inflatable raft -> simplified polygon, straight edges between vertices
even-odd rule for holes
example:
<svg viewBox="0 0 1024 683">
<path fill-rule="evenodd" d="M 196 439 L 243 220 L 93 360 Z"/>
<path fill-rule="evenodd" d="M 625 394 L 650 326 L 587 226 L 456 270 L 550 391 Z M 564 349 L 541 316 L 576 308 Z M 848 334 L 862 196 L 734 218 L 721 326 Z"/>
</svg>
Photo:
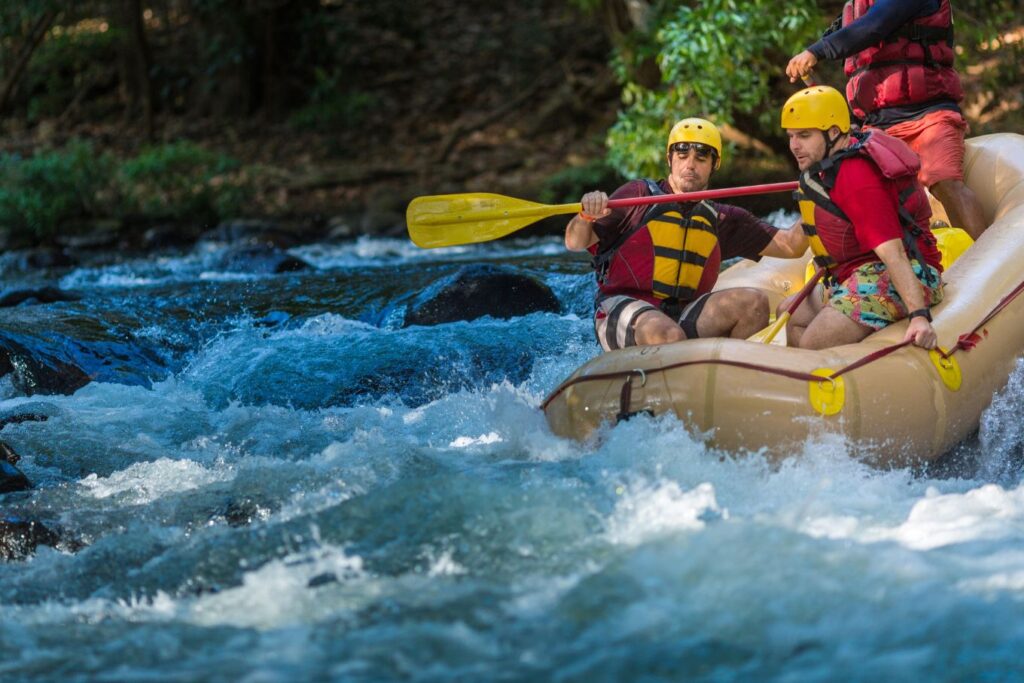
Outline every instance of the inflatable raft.
<svg viewBox="0 0 1024 683">
<path fill-rule="evenodd" d="M 931 352 L 902 343 L 907 322 L 899 322 L 854 344 L 822 350 L 807 350 L 734 339 L 700 339 L 661 346 L 637 347 L 610 352 L 589 361 L 552 392 L 542 405 L 553 433 L 584 441 L 600 427 L 642 413 L 657 415 L 673 411 L 691 430 L 706 435 L 712 446 L 736 452 L 765 450 L 770 455 L 782 457 L 814 435 L 836 432 L 861 446 L 875 465 L 901 467 L 934 460 L 975 431 L 985 408 L 1005 385 L 1024 346 L 1024 135 L 996 134 L 967 140 L 964 182 L 975 191 L 992 219 L 991 227 L 945 273 L 945 300 L 932 310 L 941 349 Z M 742 262 L 724 271 L 716 288 L 751 286 L 766 290 L 774 304 L 803 286 L 806 261 L 765 259 L 758 263 Z"/>
</svg>

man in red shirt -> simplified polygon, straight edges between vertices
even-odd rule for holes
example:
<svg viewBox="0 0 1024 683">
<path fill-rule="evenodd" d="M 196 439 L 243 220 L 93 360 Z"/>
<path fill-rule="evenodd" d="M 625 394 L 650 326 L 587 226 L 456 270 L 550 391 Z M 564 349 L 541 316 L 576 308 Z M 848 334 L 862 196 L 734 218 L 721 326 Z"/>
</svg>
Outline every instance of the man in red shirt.
<svg viewBox="0 0 1024 683">
<path fill-rule="evenodd" d="M 767 325 L 770 306 L 766 294 L 753 288 L 735 288 L 712 292 L 723 260 L 740 256 L 757 261 L 762 255 L 795 258 L 806 253 L 807 242 L 800 229 L 780 230 L 738 207 L 704 201 L 613 209 L 606 207 L 610 197 L 598 190 L 582 196 L 582 212 L 568 223 L 564 237 L 568 250 L 591 252 L 598 280 L 594 330 L 605 351 L 636 345 L 662 344 L 700 337 L 727 336 L 744 339 Z M 634 180 L 615 190 L 612 199 L 703 191 L 723 158 L 720 131 L 708 120 L 690 117 L 677 123 L 670 132 L 666 152 L 669 175 L 664 181 Z"/>
<path fill-rule="evenodd" d="M 905 143 L 877 130 L 851 134 L 849 112 L 844 96 L 831 87 L 813 86 L 794 94 L 782 108 L 781 123 L 801 172 L 801 213 L 815 261 L 827 270 L 827 285 L 818 296 L 810 295 L 792 315 L 787 330 L 788 344 L 805 348 L 824 348 L 858 341 L 897 320 L 911 317 L 905 339 L 927 349 L 936 347 L 936 334 L 931 325 L 930 307 L 942 300 L 940 255 L 929 227 L 931 213 L 926 194 L 915 178 L 921 162 Z"/>
</svg>

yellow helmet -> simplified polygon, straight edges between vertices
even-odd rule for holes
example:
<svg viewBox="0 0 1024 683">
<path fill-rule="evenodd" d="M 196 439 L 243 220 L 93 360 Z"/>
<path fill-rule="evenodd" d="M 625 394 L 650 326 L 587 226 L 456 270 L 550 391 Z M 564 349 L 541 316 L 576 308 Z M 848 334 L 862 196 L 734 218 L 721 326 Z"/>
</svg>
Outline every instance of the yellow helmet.
<svg viewBox="0 0 1024 683">
<path fill-rule="evenodd" d="M 721 135 L 715 124 L 703 118 L 691 117 L 677 122 L 670 131 L 666 148 L 668 153 L 673 145 L 680 142 L 692 142 L 704 144 L 714 149 L 716 153 L 715 169 L 720 168 L 722 157 L 722 142 Z"/>
<path fill-rule="evenodd" d="M 804 89 L 791 96 L 784 105 L 781 115 L 781 128 L 788 129 L 814 128 L 826 131 L 836 125 L 844 134 L 850 131 L 850 113 L 845 97 L 833 87 L 816 85 Z"/>
</svg>

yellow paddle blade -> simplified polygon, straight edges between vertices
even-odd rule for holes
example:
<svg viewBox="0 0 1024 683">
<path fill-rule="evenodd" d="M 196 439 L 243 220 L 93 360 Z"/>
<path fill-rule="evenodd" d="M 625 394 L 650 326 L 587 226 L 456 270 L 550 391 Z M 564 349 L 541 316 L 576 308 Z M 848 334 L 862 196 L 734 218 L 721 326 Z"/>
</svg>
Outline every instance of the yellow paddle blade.
<svg viewBox="0 0 1024 683">
<path fill-rule="evenodd" d="M 576 213 L 580 211 L 580 204 L 546 205 L 490 193 L 469 193 L 418 197 L 409 204 L 406 216 L 409 235 L 413 242 L 421 248 L 433 248 L 489 241 L 508 235 L 543 218 L 555 215 Z"/>
<path fill-rule="evenodd" d="M 790 316 L 789 312 L 783 312 L 776 320 L 763 329 L 747 338 L 748 341 L 759 343 L 770 344 L 785 345 L 785 334 L 777 339 L 780 332 L 784 332 Z"/>
</svg>

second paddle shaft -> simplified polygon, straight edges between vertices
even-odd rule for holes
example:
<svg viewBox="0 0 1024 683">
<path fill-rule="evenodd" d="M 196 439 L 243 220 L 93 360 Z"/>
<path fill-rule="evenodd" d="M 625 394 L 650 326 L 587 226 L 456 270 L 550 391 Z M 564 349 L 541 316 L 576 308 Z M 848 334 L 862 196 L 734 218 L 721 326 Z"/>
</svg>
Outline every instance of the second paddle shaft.
<svg viewBox="0 0 1024 683">
<path fill-rule="evenodd" d="M 742 188 L 726 188 L 668 195 L 655 195 L 644 197 L 613 199 L 608 202 L 608 207 L 613 208 L 675 202 L 698 201 L 722 198 L 790 191 L 796 191 L 799 187 L 799 183 L 794 181 L 780 183 L 756 185 Z M 563 205 L 567 207 L 574 205 Z"/>
</svg>

